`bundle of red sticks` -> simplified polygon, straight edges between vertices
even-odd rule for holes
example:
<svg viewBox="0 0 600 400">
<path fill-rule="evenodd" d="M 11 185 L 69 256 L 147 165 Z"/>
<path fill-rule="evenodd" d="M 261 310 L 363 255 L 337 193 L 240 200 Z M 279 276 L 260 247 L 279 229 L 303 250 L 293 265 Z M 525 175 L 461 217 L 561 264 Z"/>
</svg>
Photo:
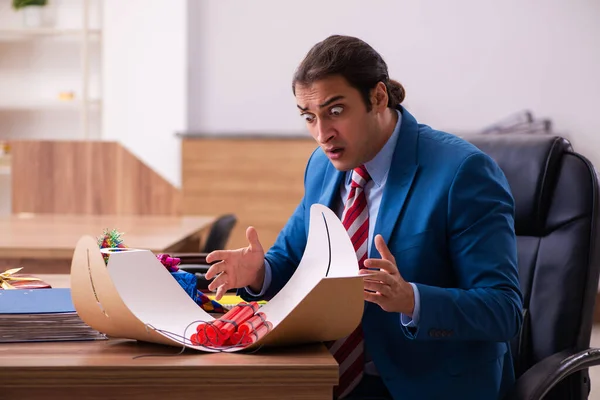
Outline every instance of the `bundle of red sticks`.
<svg viewBox="0 0 600 400">
<path fill-rule="evenodd" d="M 221 317 L 213 321 L 207 322 L 203 322 L 198 325 L 195 333 L 191 335 L 190 340 L 193 345 L 199 345 L 212 348 L 237 347 L 244 347 L 254 343 L 266 334 L 273 327 L 272 323 L 267 320 L 266 316 L 263 312 L 259 312 L 259 304 L 256 302 L 241 302 Z"/>
</svg>

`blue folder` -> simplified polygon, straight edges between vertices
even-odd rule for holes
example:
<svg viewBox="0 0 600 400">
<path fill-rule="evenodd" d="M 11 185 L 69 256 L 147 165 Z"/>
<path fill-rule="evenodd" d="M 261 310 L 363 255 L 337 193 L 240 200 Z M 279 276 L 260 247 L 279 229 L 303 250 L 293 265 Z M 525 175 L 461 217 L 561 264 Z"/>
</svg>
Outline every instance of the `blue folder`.
<svg viewBox="0 0 600 400">
<path fill-rule="evenodd" d="M 0 314 L 32 314 L 55 313 L 69 313 L 76 312 L 71 296 L 71 290 L 67 288 L 53 288 L 51 289 L 28 289 L 0 290 Z"/>
</svg>

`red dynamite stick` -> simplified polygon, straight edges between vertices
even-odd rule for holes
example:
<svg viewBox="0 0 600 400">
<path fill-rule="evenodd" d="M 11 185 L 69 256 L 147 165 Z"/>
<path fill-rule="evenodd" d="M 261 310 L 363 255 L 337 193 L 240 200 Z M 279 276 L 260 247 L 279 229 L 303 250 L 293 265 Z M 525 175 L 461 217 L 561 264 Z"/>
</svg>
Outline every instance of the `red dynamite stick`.
<svg viewBox="0 0 600 400">
<path fill-rule="evenodd" d="M 197 333 L 197 339 L 199 343 L 199 345 L 205 345 L 207 341 L 206 333 L 205 329 L 200 329 Z"/>
<path fill-rule="evenodd" d="M 250 303 L 242 304 L 235 307 L 240 307 L 240 311 L 234 314 L 233 318 L 228 318 L 222 317 L 217 320 L 213 326 L 213 329 L 207 331 L 207 338 L 213 343 L 220 343 L 217 345 L 222 345 L 227 340 L 228 340 L 235 331 L 237 327 L 252 317 L 258 309 L 258 302 L 252 302 Z"/>
<path fill-rule="evenodd" d="M 209 323 L 203 322 L 197 326 L 196 331 L 196 339 L 198 343 L 195 345 L 205 345 L 207 341 L 207 337 L 206 332 L 210 325 Z"/>
<path fill-rule="evenodd" d="M 239 329 L 239 327 L 253 317 L 253 316 L 258 309 L 258 302 L 252 302 L 243 306 L 242 310 L 233 318 L 233 323 L 229 323 L 227 326 L 227 331 L 231 330 L 230 335 L 236 330 L 235 328 Z"/>
<path fill-rule="evenodd" d="M 193 345 L 197 346 L 201 344 L 200 343 L 198 339 L 198 335 L 199 334 L 195 333 L 191 335 L 190 340 L 192 344 Z"/>
<path fill-rule="evenodd" d="M 209 331 L 208 335 L 207 333 L 206 346 L 208 346 L 219 347 L 224 346 L 227 339 L 224 334 L 216 333 L 214 337 L 213 335 L 211 338 L 210 332 L 214 331 Z M 219 332 L 220 331 L 216 331 L 214 332 Z"/>
<path fill-rule="evenodd" d="M 223 345 L 226 340 L 230 338 L 231 334 L 235 332 L 235 326 L 232 324 L 227 322 L 219 321 L 221 323 L 217 326 L 216 322 L 208 328 L 211 328 L 206 330 L 207 341 L 214 345 Z"/>
<path fill-rule="evenodd" d="M 220 327 L 223 323 L 222 320 L 230 320 L 236 316 L 242 309 L 242 306 L 238 305 L 236 305 L 225 314 L 218 319 L 214 321 L 212 325 L 216 327 Z"/>
<path fill-rule="evenodd" d="M 265 323 L 261 325 L 258 329 L 253 332 L 245 337 L 243 340 L 245 343 L 243 344 L 252 344 L 256 342 L 261 338 L 269 331 L 271 330 L 273 326 L 271 322 L 267 321 Z"/>
<path fill-rule="evenodd" d="M 255 317 L 253 317 L 240 326 L 236 332 L 232 335 L 231 340 L 232 344 L 237 345 L 245 345 L 251 343 L 250 334 L 259 329 L 266 321 L 263 313 L 257 313 Z"/>
<path fill-rule="evenodd" d="M 218 320 L 221 319 L 226 319 L 230 320 L 231 319 L 242 310 L 243 306 L 239 305 L 236 305 L 226 313 L 214 322 L 220 321 Z"/>
<path fill-rule="evenodd" d="M 203 328 L 208 343 L 209 342 L 214 343 L 218 342 L 217 336 L 221 334 L 220 326 L 224 323 L 220 319 L 231 319 L 235 317 L 242 310 L 241 306 L 237 305 L 231 309 L 219 319 L 216 320 L 212 323 L 208 324 Z"/>
<path fill-rule="evenodd" d="M 247 334 L 253 331 L 263 324 L 266 320 L 265 313 L 259 312 L 252 317 L 248 320 L 240 325 L 236 331 L 243 334 Z"/>
<path fill-rule="evenodd" d="M 205 322 L 201 322 L 201 323 L 197 325 L 196 330 L 197 333 L 200 333 L 202 331 L 204 333 L 205 333 L 207 328 L 209 324 L 208 324 Z"/>
<path fill-rule="evenodd" d="M 237 331 L 233 333 L 230 339 L 231 344 L 234 345 L 240 345 L 244 344 L 244 339 L 247 335 L 246 333 L 242 333 L 238 331 Z"/>
<path fill-rule="evenodd" d="M 225 333 L 224 333 L 219 329 L 213 326 L 212 325 L 211 329 L 207 329 L 206 336 L 207 337 L 206 341 L 207 345 L 214 346 L 223 346 L 226 340 Z"/>
<path fill-rule="evenodd" d="M 234 321 L 238 327 L 245 322 L 251 318 L 259 308 L 257 302 L 250 302 L 243 306 L 241 311 L 232 318 L 228 318 Z"/>
<path fill-rule="evenodd" d="M 258 302 L 251 302 L 249 303 L 241 303 L 235 306 L 234 309 L 237 309 L 237 312 L 232 315 L 228 315 L 229 313 L 226 314 L 215 321 L 215 325 L 219 328 L 227 324 L 232 324 L 227 321 L 234 321 L 238 326 L 244 322 L 252 316 L 258 309 Z"/>
</svg>

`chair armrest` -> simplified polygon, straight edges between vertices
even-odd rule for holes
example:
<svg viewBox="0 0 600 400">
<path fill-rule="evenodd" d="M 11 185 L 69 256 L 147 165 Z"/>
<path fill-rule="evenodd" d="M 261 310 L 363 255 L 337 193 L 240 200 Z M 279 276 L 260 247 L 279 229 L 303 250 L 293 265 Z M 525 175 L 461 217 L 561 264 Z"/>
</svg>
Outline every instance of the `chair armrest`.
<svg viewBox="0 0 600 400">
<path fill-rule="evenodd" d="M 504 400 L 536 400 L 541 399 L 557 384 L 572 373 L 600 364 L 600 349 L 592 348 L 577 352 L 572 349 L 556 353 L 540 361 L 524 373 L 516 382 L 514 386 L 504 398 Z"/>
</svg>

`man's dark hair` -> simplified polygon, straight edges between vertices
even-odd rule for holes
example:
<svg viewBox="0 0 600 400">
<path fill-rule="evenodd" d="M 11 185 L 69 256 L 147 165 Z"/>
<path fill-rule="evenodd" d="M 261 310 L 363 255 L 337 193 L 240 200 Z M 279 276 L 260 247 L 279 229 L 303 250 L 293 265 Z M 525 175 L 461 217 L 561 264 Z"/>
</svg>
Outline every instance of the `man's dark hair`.
<svg viewBox="0 0 600 400">
<path fill-rule="evenodd" d="M 355 37 L 336 35 L 332 35 L 312 47 L 298 67 L 293 77 L 292 88 L 295 96 L 296 84 L 309 85 L 319 80 L 335 75 L 340 75 L 345 78 L 348 83 L 360 92 L 367 108 L 367 111 L 371 111 L 372 107 L 368 93 L 381 81 L 385 84 L 388 94 L 388 107 L 394 108 L 405 99 L 405 90 L 399 82 L 389 79 L 387 65 L 379 53 L 374 50 L 369 44 Z"/>
</svg>

